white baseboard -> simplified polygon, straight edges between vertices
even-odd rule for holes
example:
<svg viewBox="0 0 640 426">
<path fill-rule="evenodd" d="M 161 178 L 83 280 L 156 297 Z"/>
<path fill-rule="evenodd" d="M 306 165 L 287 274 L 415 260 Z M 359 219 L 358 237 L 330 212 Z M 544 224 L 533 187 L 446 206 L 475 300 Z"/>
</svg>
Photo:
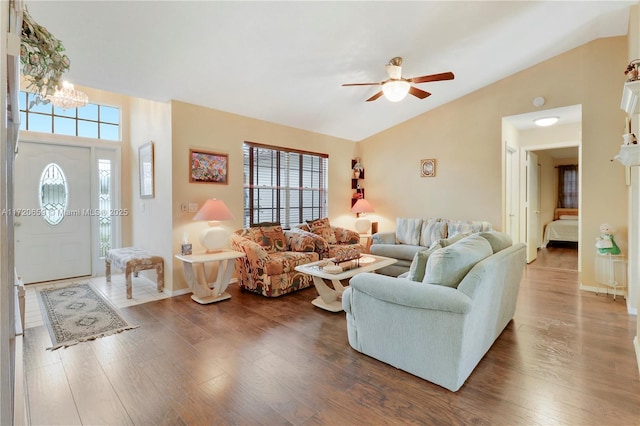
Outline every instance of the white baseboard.
<svg viewBox="0 0 640 426">
<path fill-rule="evenodd" d="M 601 293 L 603 294 L 620 296 L 624 297 L 626 301 L 627 309 L 629 315 L 638 315 L 638 309 L 631 307 L 625 293 L 623 289 L 616 289 L 599 287 L 593 286 L 586 286 L 580 283 L 579 289 L 581 290 L 588 291 L 599 294 Z"/>
<path fill-rule="evenodd" d="M 588 291 L 599 294 L 604 294 L 620 296 L 627 298 L 625 293 L 624 290 L 593 286 L 587 286 L 580 283 L 579 289 L 581 290 Z"/>
</svg>

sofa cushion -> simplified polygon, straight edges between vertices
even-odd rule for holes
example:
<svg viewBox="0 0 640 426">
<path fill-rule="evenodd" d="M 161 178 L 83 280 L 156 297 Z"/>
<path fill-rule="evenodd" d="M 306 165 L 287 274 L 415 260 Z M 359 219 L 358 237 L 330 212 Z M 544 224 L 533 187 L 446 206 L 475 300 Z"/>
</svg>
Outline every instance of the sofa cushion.
<svg viewBox="0 0 640 426">
<path fill-rule="evenodd" d="M 306 222 L 311 232 L 315 234 L 320 236 L 326 240 L 328 244 L 337 244 L 337 240 L 333 229 L 328 218 L 320 218 L 322 219 L 310 220 L 312 221 L 307 220 Z"/>
<path fill-rule="evenodd" d="M 416 245 L 420 245 L 420 236 L 421 226 L 424 219 L 418 218 L 396 218 L 396 241 L 401 244 Z"/>
<path fill-rule="evenodd" d="M 370 253 L 381 256 L 394 258 L 400 260 L 406 260 L 408 265 L 411 262 L 416 252 L 427 249 L 426 248 L 418 245 L 396 244 L 373 244 L 370 248 Z"/>
<path fill-rule="evenodd" d="M 475 264 L 493 254 L 491 246 L 486 239 L 478 235 L 470 235 L 447 247 L 444 247 L 433 252 L 428 259 L 423 283 L 430 284 L 441 285 L 456 288 L 460 282 Z"/>
<path fill-rule="evenodd" d="M 431 254 L 442 247 L 439 243 L 435 243 L 433 246 L 426 250 L 421 250 L 415 254 L 408 273 L 407 278 L 413 281 L 421 282 L 423 280 L 428 259 Z"/>
<path fill-rule="evenodd" d="M 507 234 L 501 232 L 495 231 L 490 231 L 486 232 L 481 232 L 479 235 L 484 238 L 491 244 L 492 250 L 494 254 L 506 248 L 510 247 L 513 243 L 511 237 Z"/>
<path fill-rule="evenodd" d="M 269 224 L 271 225 L 258 226 L 251 228 L 254 235 L 254 241 L 263 247 L 268 253 L 282 252 L 287 250 L 287 241 L 282 227 L 278 224 Z"/>
<path fill-rule="evenodd" d="M 446 238 L 447 234 L 447 222 L 442 220 L 438 218 L 431 218 L 426 221 L 423 221 L 420 233 L 420 240 L 419 245 L 426 247 L 430 247 L 434 242 L 441 239 Z"/>
</svg>

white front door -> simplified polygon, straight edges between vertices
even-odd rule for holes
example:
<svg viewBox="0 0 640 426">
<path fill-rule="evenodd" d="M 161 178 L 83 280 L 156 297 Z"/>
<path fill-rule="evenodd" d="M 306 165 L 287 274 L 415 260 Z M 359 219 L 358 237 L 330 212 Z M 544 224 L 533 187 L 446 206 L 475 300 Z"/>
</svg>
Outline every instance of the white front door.
<svg viewBox="0 0 640 426">
<path fill-rule="evenodd" d="M 534 261 L 537 257 L 537 250 L 540 244 L 539 219 L 540 212 L 539 209 L 539 168 L 537 155 L 531 152 L 527 152 L 527 160 L 526 164 L 527 170 L 527 184 L 526 195 L 527 199 L 526 206 L 526 224 L 527 263 Z"/>
<path fill-rule="evenodd" d="M 73 277 L 91 275 L 92 271 L 91 266 L 91 154 L 89 148 L 22 142 L 15 166 L 15 260 L 16 270 L 26 283 L 40 282 Z"/>
<path fill-rule="evenodd" d="M 511 238 L 514 243 L 520 242 L 519 231 L 519 215 L 518 202 L 519 198 L 518 173 L 518 151 L 510 146 L 506 146 L 506 170 L 505 180 L 506 184 L 505 195 L 506 196 L 505 203 L 505 231 Z"/>
</svg>

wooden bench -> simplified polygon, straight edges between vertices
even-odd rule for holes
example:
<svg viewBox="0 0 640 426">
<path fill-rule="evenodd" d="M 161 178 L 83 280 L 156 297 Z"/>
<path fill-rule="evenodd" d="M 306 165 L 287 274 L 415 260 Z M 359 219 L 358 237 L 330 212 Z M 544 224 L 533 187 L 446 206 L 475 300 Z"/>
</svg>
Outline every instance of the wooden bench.
<svg viewBox="0 0 640 426">
<path fill-rule="evenodd" d="M 157 288 L 158 292 L 162 292 L 164 288 L 164 263 L 163 258 L 152 253 L 146 250 L 133 247 L 123 247 L 125 248 L 112 249 L 108 250 L 105 260 L 106 274 L 106 281 L 111 283 L 111 264 L 125 271 L 127 299 L 132 299 L 132 294 L 131 273 L 133 272 L 136 278 L 139 272 L 143 270 L 155 269 L 157 273 Z"/>
</svg>

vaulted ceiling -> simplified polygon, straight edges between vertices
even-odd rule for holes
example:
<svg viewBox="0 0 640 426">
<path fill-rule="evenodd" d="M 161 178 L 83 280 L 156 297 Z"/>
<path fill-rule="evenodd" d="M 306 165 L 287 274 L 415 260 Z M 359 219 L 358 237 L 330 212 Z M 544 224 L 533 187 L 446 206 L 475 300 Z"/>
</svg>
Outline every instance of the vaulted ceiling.
<svg viewBox="0 0 640 426">
<path fill-rule="evenodd" d="M 158 101 L 177 100 L 355 141 L 361 140 L 524 69 L 597 38 L 627 34 L 629 7 L 638 1 L 556 1 L 338 2 L 98 1 L 25 1 L 31 16 L 63 42 L 72 63 L 67 78 L 75 84 Z M 383 97 L 373 102 L 364 101 L 379 90 L 377 86 L 341 87 L 342 83 L 377 82 L 387 78 L 384 65 L 394 56 L 404 57 L 403 77 L 453 71 L 455 80 L 418 84 L 433 95 L 422 100 L 412 96 L 393 104 Z"/>
</svg>

